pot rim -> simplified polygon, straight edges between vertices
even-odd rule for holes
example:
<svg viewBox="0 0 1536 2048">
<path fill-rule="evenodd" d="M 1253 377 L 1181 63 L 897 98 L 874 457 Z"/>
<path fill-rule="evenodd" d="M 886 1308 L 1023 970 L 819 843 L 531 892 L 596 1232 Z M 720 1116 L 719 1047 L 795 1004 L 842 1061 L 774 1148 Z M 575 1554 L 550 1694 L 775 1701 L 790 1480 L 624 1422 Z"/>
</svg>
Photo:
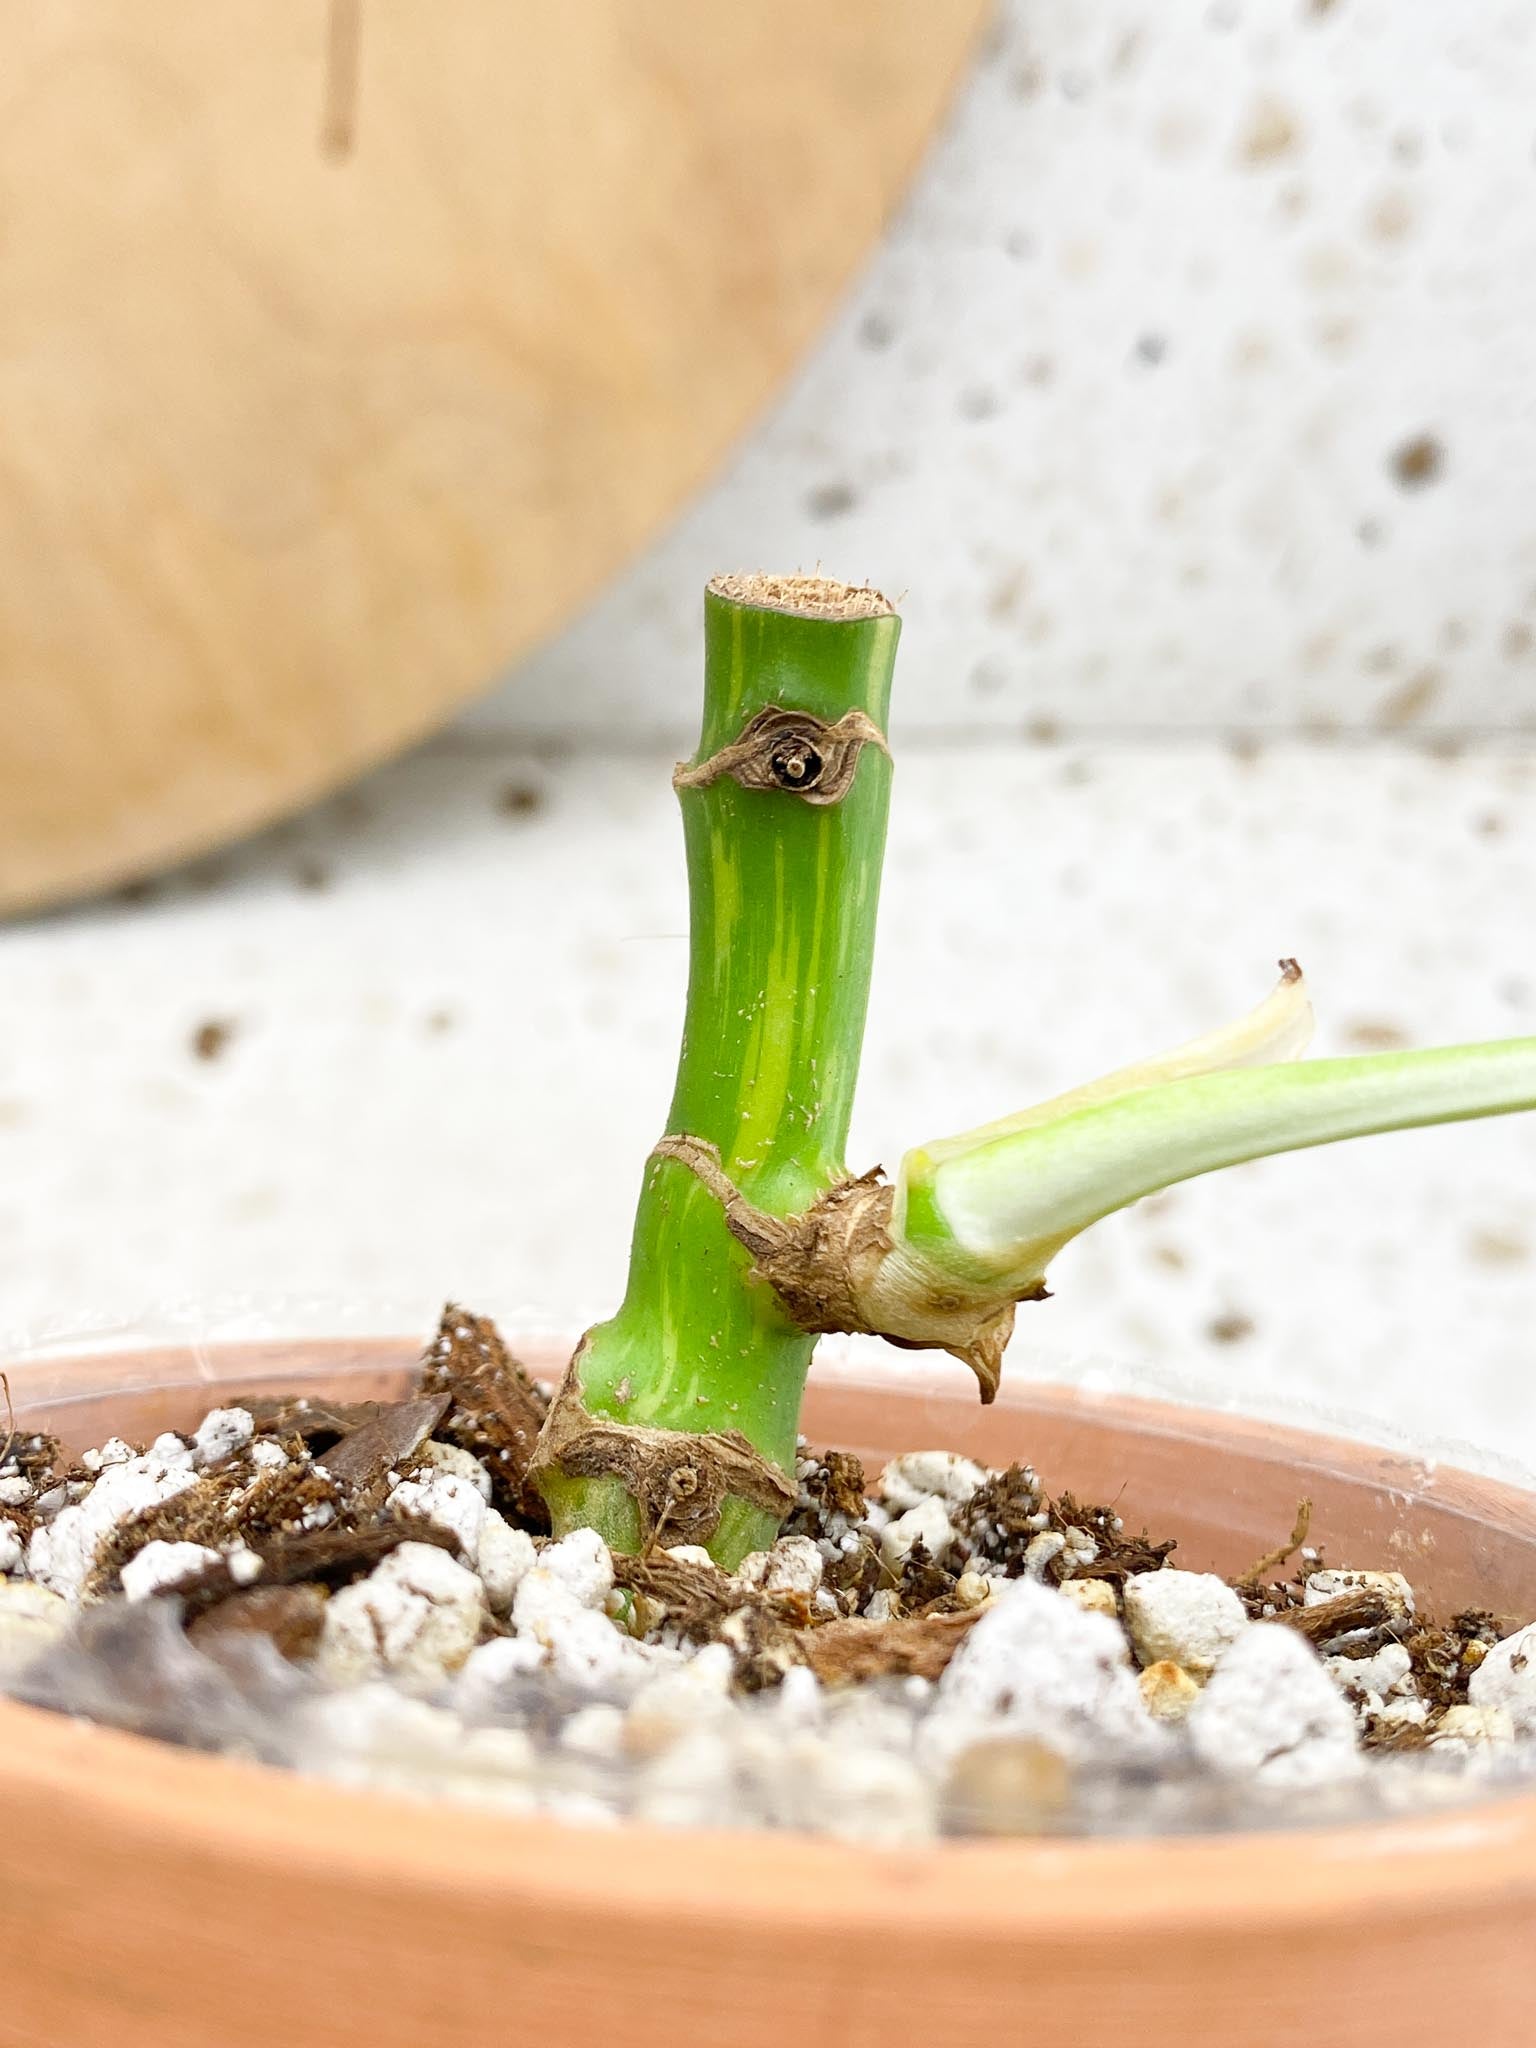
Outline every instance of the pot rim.
<svg viewBox="0 0 1536 2048">
<path fill-rule="evenodd" d="M 76 1836 L 83 1855 L 104 1831 L 130 1857 L 166 1850 L 307 1872 L 327 1884 L 407 1895 L 466 1890 L 511 1912 L 535 1890 L 543 1902 L 647 1920 L 678 1913 L 726 1924 L 770 1916 L 787 1930 L 823 1923 L 947 1932 L 963 1942 L 1028 1930 L 1030 1940 L 1104 1939 L 1103 1899 L 1114 1899 L 1116 1928 L 1260 1925 L 1278 1933 L 1338 1911 L 1355 1927 L 1433 1901 L 1436 1913 L 1475 1912 L 1488 1900 L 1536 1902 L 1536 1789 L 1493 1793 L 1440 1812 L 1309 1827 L 1124 1837 L 951 1838 L 900 1848 L 848 1844 L 820 1836 L 740 1828 L 673 1830 L 627 1819 L 608 1829 L 541 1817 L 479 1811 L 379 1788 L 354 1789 L 241 1759 L 205 1754 L 0 1698 L 0 1814 L 45 1816 L 49 1833 Z M 1235 1439 L 1289 1465 L 1303 1455 L 1408 1494 L 1424 1484 L 1423 1465 L 1377 1447 L 1168 1402 L 1022 1384 L 999 1406 L 1110 1407 L 1150 1432 Z M 322 1351 L 317 1382 L 345 1356 L 383 1367 L 415 1361 L 418 1342 L 384 1336 L 198 1347 L 198 1371 L 180 1384 L 228 1385 L 260 1355 L 272 1370 Z M 1438 1466 L 1433 1481 L 1442 1506 L 1461 1513 L 1490 1500 L 1536 1522 L 1536 1494 Z M 843 1360 L 819 1376 L 845 1391 L 922 1394 L 922 1382 Z M 100 1373 L 110 1353 L 46 1362 L 67 1378 Z M 246 1358 L 238 1371 L 208 1373 L 209 1349 Z"/>
</svg>

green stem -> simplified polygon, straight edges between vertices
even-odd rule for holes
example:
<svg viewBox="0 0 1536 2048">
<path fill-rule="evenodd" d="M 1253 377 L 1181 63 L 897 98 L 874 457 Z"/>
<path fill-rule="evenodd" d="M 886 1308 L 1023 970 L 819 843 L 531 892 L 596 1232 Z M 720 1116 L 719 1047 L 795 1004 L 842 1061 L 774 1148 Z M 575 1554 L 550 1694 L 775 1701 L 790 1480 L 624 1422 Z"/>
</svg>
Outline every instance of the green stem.
<svg viewBox="0 0 1536 2048">
<path fill-rule="evenodd" d="M 891 772 L 879 744 L 858 746 L 851 785 L 837 801 L 816 805 L 784 788 L 744 787 L 729 774 L 681 790 L 691 902 L 690 976 L 682 1050 L 667 1129 L 717 1146 L 725 1174 L 757 1209 L 782 1217 L 800 1213 L 846 1174 L 843 1158 L 865 1022 Z M 640 1196 L 627 1293 L 617 1315 L 590 1333 L 579 1359 L 580 1395 L 590 1415 L 688 1434 L 737 1431 L 792 1478 L 803 1383 L 816 1340 L 790 1321 L 770 1288 L 750 1278 L 750 1257 L 727 1229 L 720 1201 L 676 1158 L 651 1159 Z M 695 770 L 734 743 L 755 715 L 782 706 L 830 725 L 859 712 L 884 732 L 899 620 L 880 600 L 808 579 L 801 583 L 712 586 L 706 597 L 705 704 Z M 641 1535 L 636 1508 L 616 1478 L 578 1479 L 550 1469 L 541 1481 L 558 1529 L 594 1525 L 614 1547 L 635 1548 Z M 727 1568 L 775 1535 L 771 1514 L 731 1496 L 710 1547 Z"/>
</svg>

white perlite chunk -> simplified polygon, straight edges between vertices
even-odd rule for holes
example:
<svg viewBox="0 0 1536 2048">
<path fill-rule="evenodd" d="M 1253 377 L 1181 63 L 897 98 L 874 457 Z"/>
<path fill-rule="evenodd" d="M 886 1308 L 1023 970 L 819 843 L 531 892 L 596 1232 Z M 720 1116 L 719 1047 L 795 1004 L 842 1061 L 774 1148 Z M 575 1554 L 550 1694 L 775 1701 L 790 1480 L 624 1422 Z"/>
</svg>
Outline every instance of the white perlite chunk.
<svg viewBox="0 0 1536 2048">
<path fill-rule="evenodd" d="M 1044 1529 L 1032 1537 L 1024 1552 L 1023 1563 L 1025 1576 L 1033 1580 L 1042 1581 L 1046 1568 L 1063 1554 L 1068 1544 L 1064 1532 Z"/>
<path fill-rule="evenodd" d="M 616 1759 L 620 1753 L 625 1717 L 622 1709 L 607 1703 L 597 1703 L 578 1710 L 565 1721 L 558 1738 L 560 1748 L 570 1752 L 603 1760 Z"/>
<path fill-rule="evenodd" d="M 1473 1706 L 1503 1709 L 1518 1735 L 1529 1735 L 1536 1731 L 1536 1623 L 1495 1644 L 1472 1675 L 1468 1687 L 1469 1701 Z"/>
<path fill-rule="evenodd" d="M 580 1529 L 557 1541 L 547 1544 L 539 1555 L 537 1569 L 560 1582 L 583 1607 L 601 1610 L 613 1585 L 612 1559 L 606 1545 L 593 1529 Z"/>
<path fill-rule="evenodd" d="M 121 1568 L 121 1583 L 124 1594 L 131 1601 L 141 1601 L 163 1591 L 169 1591 L 220 1561 L 220 1552 L 195 1542 L 155 1540 L 146 1545 Z"/>
<path fill-rule="evenodd" d="M 821 1553 L 815 1541 L 807 1536 L 790 1536 L 778 1540 L 769 1551 L 752 1553 L 741 1562 L 736 1575 L 742 1585 L 769 1593 L 797 1593 L 811 1596 L 821 1587 L 824 1565 Z"/>
<path fill-rule="evenodd" d="M 515 1528 L 495 1509 L 487 1509 L 481 1526 L 476 1551 L 476 1566 L 485 1589 L 486 1599 L 493 1613 L 501 1617 L 510 1612 L 517 1587 L 526 1573 L 536 1566 L 538 1554 L 532 1538 L 526 1531 Z"/>
<path fill-rule="evenodd" d="M 1405 1726 L 1422 1727 L 1427 1724 L 1430 1710 L 1427 1702 L 1419 1698 L 1399 1697 L 1384 1701 L 1374 1694 L 1368 1704 L 1368 1710 L 1379 1725 L 1388 1728 Z"/>
<path fill-rule="evenodd" d="M 386 1501 L 386 1512 L 393 1521 L 428 1523 L 453 1537 L 465 1558 L 474 1560 L 488 1509 L 479 1489 L 459 1473 L 427 1467 L 419 1477 L 401 1481 L 393 1487 Z"/>
<path fill-rule="evenodd" d="M 879 1492 L 886 1505 L 900 1513 L 916 1507 L 930 1497 L 936 1497 L 952 1508 L 965 1506 L 988 1477 L 983 1467 L 953 1451 L 930 1450 L 905 1453 L 888 1462 L 880 1478 Z"/>
<path fill-rule="evenodd" d="M 1128 1576 L 1124 1586 L 1125 1623 L 1139 1660 L 1144 1667 L 1165 1661 L 1176 1664 L 1199 1680 L 1208 1677 L 1224 1652 L 1250 1624 L 1241 1600 L 1220 1578 L 1212 1574 L 1165 1569 Z"/>
<path fill-rule="evenodd" d="M 1413 1587 L 1401 1573 L 1393 1572 L 1343 1570 L 1321 1570 L 1310 1575 L 1305 1584 L 1304 1605 L 1312 1607 L 1352 1592 L 1371 1592 L 1379 1594 L 1387 1603 L 1390 1618 L 1397 1620 L 1412 1620 L 1415 1610 Z"/>
<path fill-rule="evenodd" d="M 930 1496 L 895 1519 L 880 1534 L 880 1546 L 886 1561 L 894 1567 L 902 1565 L 920 1540 L 930 1560 L 941 1564 L 953 1547 L 955 1534 L 949 1515 L 942 1501 Z"/>
<path fill-rule="evenodd" d="M 460 1712 L 470 1719 L 496 1711 L 502 1691 L 542 1669 L 545 1657 L 544 1647 L 531 1637 L 496 1637 L 472 1650 L 459 1671 L 453 1696 Z"/>
<path fill-rule="evenodd" d="M 90 1490 L 91 1481 L 72 1480 L 47 1485 L 30 1502 L 31 1511 L 41 1521 L 52 1522 L 65 1507 L 79 1503 Z"/>
<path fill-rule="evenodd" d="M 1374 1695 L 1383 1702 L 1399 1695 L 1411 1695 L 1414 1690 L 1409 1651 L 1400 1643 L 1388 1642 L 1369 1656 L 1358 1658 L 1332 1656 L 1325 1659 L 1325 1667 L 1336 1684 L 1348 1695 L 1364 1698 Z"/>
<path fill-rule="evenodd" d="M 835 1838 L 891 1846 L 928 1840 L 935 1830 L 936 1785 L 912 1762 L 887 1750 L 861 1749 L 849 1746 L 819 1745 L 809 1758 L 807 1775 L 821 1826 Z"/>
<path fill-rule="evenodd" d="M 435 1470 L 452 1474 L 470 1483 L 488 1505 L 491 1500 L 493 1490 L 490 1474 L 480 1460 L 462 1446 L 429 1439 L 420 1446 L 417 1455 L 421 1464 Z"/>
<path fill-rule="evenodd" d="M 1184 1722 L 1193 1749 L 1203 1761 L 1226 1776 L 1248 1778 L 1261 1787 L 1298 1788 L 1353 1777 L 1363 1766 L 1356 1744 L 1354 1715 L 1315 1653 L 1293 1629 L 1273 1623 L 1249 1627 L 1230 1645 Z"/>
<path fill-rule="evenodd" d="M 859 1747 L 856 1741 L 830 1740 L 805 1726 L 785 1730 L 746 1716 L 731 1731 L 739 1778 L 757 1814 L 770 1826 L 826 1833 L 842 1839 L 893 1846 L 930 1839 L 935 1831 L 936 1780 L 917 1765 L 889 1748 Z M 673 1755 L 681 1763 L 689 1754 L 690 1745 L 680 1745 Z"/>
<path fill-rule="evenodd" d="M 968 1633 L 938 1683 L 936 1708 L 923 1731 L 924 1744 L 942 1761 L 982 1735 L 1005 1733 L 1032 1736 L 1071 1760 L 1117 1751 L 1145 1752 L 1162 1738 L 1143 1704 L 1120 1629 L 1103 1616 L 1083 1611 L 1050 1589 L 1024 1579 L 1003 1588 Z"/>
<path fill-rule="evenodd" d="M 1456 1704 L 1446 1710 L 1430 1739 L 1431 1746 L 1451 1754 L 1462 1755 L 1512 1742 L 1516 1734 L 1515 1724 L 1510 1715 L 1501 1705 Z"/>
<path fill-rule="evenodd" d="M 1062 1596 L 1084 1611 L 1101 1614 L 1113 1619 L 1117 1616 L 1118 1610 L 1114 1587 L 1109 1581 L 1095 1578 L 1075 1578 L 1064 1581 L 1059 1589 Z"/>
<path fill-rule="evenodd" d="M 626 1718 L 624 1739 L 627 1752 L 635 1756 L 655 1755 L 679 1741 L 691 1739 L 699 1730 L 733 1719 L 737 1711 L 729 1695 L 734 1665 L 729 1650 L 721 1643 L 709 1644 L 688 1662 L 661 1669 L 635 1693 Z"/>
<path fill-rule="evenodd" d="M 696 1729 L 685 1743 L 658 1752 L 639 1763 L 635 1773 L 633 1811 L 635 1819 L 657 1826 L 677 1828 L 707 1827 L 718 1823 L 721 1814 L 737 1809 L 735 1749 L 724 1735 Z"/>
<path fill-rule="evenodd" d="M 669 1668 L 675 1653 L 661 1646 L 648 1645 L 631 1637 L 603 1613 L 578 1608 L 564 1621 L 550 1625 L 547 1632 L 548 1668 L 569 1685 L 628 1699 L 643 1686 L 656 1670 Z"/>
<path fill-rule="evenodd" d="M 241 1541 L 225 1553 L 225 1563 L 231 1579 L 235 1585 L 242 1587 L 250 1586 L 262 1575 L 264 1567 L 260 1556 Z"/>
<path fill-rule="evenodd" d="M 0 1574 L 12 1573 L 20 1568 L 23 1561 L 24 1549 L 20 1533 L 16 1525 L 5 1519 L 0 1519 Z"/>
<path fill-rule="evenodd" d="M 512 1618 L 520 1641 L 538 1645 L 544 1665 L 562 1680 L 582 1690 L 630 1694 L 646 1681 L 661 1653 L 625 1634 L 601 1609 L 611 1584 L 611 1563 L 606 1549 L 592 1531 L 580 1531 L 541 1552 L 538 1565 L 523 1574 L 513 1595 Z M 602 1570 L 596 1570 L 594 1548 L 601 1553 Z M 553 1558 L 558 1568 L 548 1568 Z"/>
<path fill-rule="evenodd" d="M 14 1671 L 48 1648 L 69 1626 L 73 1613 L 69 1601 L 32 1582 L 0 1580 L 0 1672 Z"/>
<path fill-rule="evenodd" d="M 135 1454 L 131 1445 L 119 1438 L 111 1437 L 98 1449 L 85 1451 L 81 1459 L 81 1464 L 87 1471 L 98 1473 L 107 1466 L 125 1463 L 131 1460 Z"/>
<path fill-rule="evenodd" d="M 814 1672 L 805 1666 L 796 1665 L 786 1672 L 772 1700 L 771 1712 L 775 1721 L 785 1727 L 808 1728 L 820 1724 L 824 1709 L 823 1689 Z"/>
<path fill-rule="evenodd" d="M 61 1509 L 52 1521 L 34 1530 L 28 1549 L 28 1568 L 39 1582 L 69 1599 L 79 1599 L 104 1540 L 118 1524 L 183 1492 L 194 1483 L 196 1475 L 190 1451 L 175 1437 L 162 1436 L 149 1451 L 105 1468 L 81 1501 Z"/>
<path fill-rule="evenodd" d="M 418 1794 L 447 1792 L 446 1775 L 451 1775 L 462 1756 L 467 1735 L 457 1714 L 406 1695 L 392 1685 L 380 1682 L 355 1686 L 315 1699 L 300 1709 L 297 1761 L 302 1769 L 342 1782 L 401 1789 Z"/>
<path fill-rule="evenodd" d="M 317 1660 L 323 1672 L 338 1683 L 389 1675 L 405 1680 L 435 1682 L 462 1663 L 475 1644 L 485 1609 L 479 1579 L 436 1545 L 405 1542 L 384 1559 L 367 1579 L 338 1591 L 326 1605 Z"/>
<path fill-rule="evenodd" d="M 509 1728 L 484 1728 L 467 1731 L 463 1741 L 454 1754 L 452 1771 L 439 1780 L 436 1788 L 450 1798 L 468 1805 L 490 1807 L 509 1812 L 534 1811 L 537 1795 L 533 1783 L 537 1768 L 537 1755 L 531 1738 L 521 1730 Z"/>
<path fill-rule="evenodd" d="M 204 1418 L 194 1435 L 192 1456 L 199 1468 L 214 1464 L 238 1450 L 251 1439 L 254 1433 L 253 1416 L 243 1407 L 213 1409 Z"/>
</svg>

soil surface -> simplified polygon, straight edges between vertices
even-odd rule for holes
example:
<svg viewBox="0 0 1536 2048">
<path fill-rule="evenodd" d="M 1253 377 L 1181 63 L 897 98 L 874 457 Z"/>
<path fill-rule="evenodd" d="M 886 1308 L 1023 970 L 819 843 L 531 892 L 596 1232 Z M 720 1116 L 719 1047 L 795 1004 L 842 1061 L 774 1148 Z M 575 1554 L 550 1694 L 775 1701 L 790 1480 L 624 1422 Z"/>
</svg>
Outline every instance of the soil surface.
<svg viewBox="0 0 1536 2048">
<path fill-rule="evenodd" d="M 387 1404 L 251 1398 L 211 1412 L 192 1435 L 105 1444 L 70 1466 L 48 1438 L 0 1434 L 0 1684 L 19 1698 L 205 1748 L 231 1749 L 332 1778 L 605 1824 L 627 1815 L 675 1826 L 733 1824 L 817 1829 L 876 1843 L 963 1833 L 1205 1828 L 1421 1809 L 1524 1775 L 1536 1760 L 1536 1630 L 1525 1616 L 1425 1613 L 1409 1581 L 1370 1558 L 1327 1559 L 1309 1541 L 1309 1507 L 1236 1579 L 1182 1570 L 1171 1538 L 1125 1526 L 1111 1505 L 1078 1500 L 1024 1464 L 990 1471 L 943 1449 L 904 1454 L 872 1476 L 848 1453 L 801 1446 L 795 1505 L 776 1544 L 728 1575 L 690 1545 L 615 1557 L 588 1531 L 555 1541 L 527 1471 L 548 1400 L 486 1320 L 449 1306 L 409 1399 Z"/>
</svg>

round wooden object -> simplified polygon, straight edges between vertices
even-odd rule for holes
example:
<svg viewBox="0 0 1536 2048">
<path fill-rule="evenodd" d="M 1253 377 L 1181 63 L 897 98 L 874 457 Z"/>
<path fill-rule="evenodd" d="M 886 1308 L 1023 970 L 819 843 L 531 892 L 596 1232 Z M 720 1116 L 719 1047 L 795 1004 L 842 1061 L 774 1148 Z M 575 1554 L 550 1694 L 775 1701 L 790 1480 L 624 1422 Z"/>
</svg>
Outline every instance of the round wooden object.
<svg viewBox="0 0 1536 2048">
<path fill-rule="evenodd" d="M 37 0 L 7 18 L 0 103 L 0 909 L 34 905 L 134 876 L 269 820 L 420 735 L 578 607 L 702 479 L 801 351 L 883 224 L 956 80 L 985 7 L 975 0 L 570 0 L 545 8 L 479 0 L 158 0 Z"/>
</svg>

